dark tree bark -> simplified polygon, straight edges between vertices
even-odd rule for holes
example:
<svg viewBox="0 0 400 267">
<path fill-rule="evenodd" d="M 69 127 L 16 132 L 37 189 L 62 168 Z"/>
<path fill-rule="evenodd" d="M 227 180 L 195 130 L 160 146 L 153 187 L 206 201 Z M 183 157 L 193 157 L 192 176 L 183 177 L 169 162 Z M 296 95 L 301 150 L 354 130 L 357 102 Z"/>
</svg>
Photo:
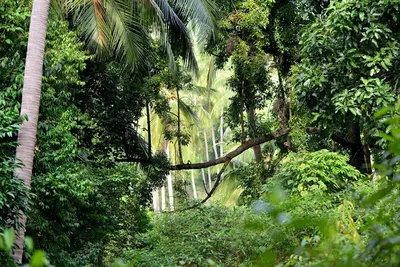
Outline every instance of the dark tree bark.
<svg viewBox="0 0 400 267">
<path fill-rule="evenodd" d="M 252 107 L 247 107 L 246 110 L 248 119 L 249 129 L 249 135 L 251 139 L 255 138 L 257 134 L 256 131 L 256 116 L 255 109 Z M 253 148 L 255 159 L 257 163 L 261 161 L 262 159 L 262 155 L 261 146 L 259 145 L 255 145 Z"/>
<path fill-rule="evenodd" d="M 336 143 L 350 150 L 350 154 L 349 163 L 361 172 L 364 173 L 370 173 L 371 169 L 370 154 L 370 145 L 368 144 L 364 145 L 361 140 L 361 134 L 360 127 L 359 123 L 355 122 L 350 118 L 348 118 L 347 125 L 347 132 L 345 135 L 335 134 L 331 134 L 331 139 Z M 309 134 L 324 134 L 324 130 L 319 129 L 315 127 L 307 127 L 306 129 Z"/>
<path fill-rule="evenodd" d="M 179 90 L 177 87 L 176 91 L 177 95 L 177 114 L 178 120 L 177 124 L 178 128 L 178 148 L 179 160 L 182 165 L 183 161 L 182 148 L 182 144 L 181 126 L 180 109 L 180 101 Z"/>
<path fill-rule="evenodd" d="M 348 120 L 347 134 L 347 138 L 351 144 L 350 149 L 350 164 L 352 165 L 359 170 L 364 173 L 366 173 L 366 164 L 363 145 L 361 141 L 361 133 L 359 123 L 355 122 L 351 119 Z"/>
<path fill-rule="evenodd" d="M 288 134 L 288 129 L 281 129 L 274 134 L 270 134 L 247 141 L 235 149 L 224 156 L 217 159 L 201 163 L 188 164 L 184 164 L 172 165 L 170 169 L 173 170 L 196 169 L 201 169 L 213 166 L 224 163 L 228 160 L 232 159 L 242 153 L 248 149 L 261 144 L 275 139 Z"/>
<path fill-rule="evenodd" d="M 151 129 L 150 112 L 149 104 L 150 103 L 146 102 L 146 110 L 147 120 L 148 142 L 148 157 L 151 161 L 152 155 L 152 150 L 151 133 Z"/>
<path fill-rule="evenodd" d="M 240 118 L 241 122 L 241 139 L 242 145 L 245 141 L 244 124 L 243 111 L 244 113 L 244 81 L 242 81 L 241 96 L 240 94 L 241 100 L 241 120 Z"/>
</svg>

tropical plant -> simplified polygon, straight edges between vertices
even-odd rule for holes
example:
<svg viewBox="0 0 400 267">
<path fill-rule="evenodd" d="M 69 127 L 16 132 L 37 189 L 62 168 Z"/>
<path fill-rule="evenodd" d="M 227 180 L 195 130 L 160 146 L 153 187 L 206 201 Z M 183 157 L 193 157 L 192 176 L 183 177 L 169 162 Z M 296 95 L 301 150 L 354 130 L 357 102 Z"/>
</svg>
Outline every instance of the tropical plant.
<svg viewBox="0 0 400 267">
<path fill-rule="evenodd" d="M 27 25 L 28 10 L 22 6 L 19 6 L 15 1 L 3 1 L 0 7 L 0 41 L 2 45 L 0 47 L 0 135 L 0 182 L 1 186 L 0 199 L 0 229 L 4 229 L 5 225 L 19 230 L 18 218 L 19 220 L 20 210 L 27 211 L 28 203 L 28 193 L 21 180 L 13 176 L 14 169 L 17 164 L 14 157 L 17 144 L 16 137 L 22 121 L 23 120 L 18 118 L 20 105 L 18 101 L 21 98 L 20 91 L 22 87 L 24 47 L 26 46 L 26 33 L 24 29 Z"/>
<path fill-rule="evenodd" d="M 27 116 L 28 120 L 23 122 L 18 135 L 18 145 L 15 158 L 21 160 L 23 166 L 15 168 L 16 175 L 24 181 L 25 185 L 29 188 L 31 183 L 34 153 L 39 112 L 41 89 L 43 60 L 50 0 L 34 0 L 32 9 L 27 57 L 25 64 L 24 86 L 21 105 L 21 116 Z M 90 26 L 85 29 L 89 36 L 101 47 L 105 47 L 108 41 L 117 53 L 123 55 L 128 61 L 135 57 L 144 58 L 135 40 L 142 40 L 145 35 L 137 34 L 136 18 L 131 11 L 129 4 L 122 2 L 113 2 L 114 5 L 102 5 L 99 1 L 98 5 L 89 5 L 82 5 L 78 13 L 84 16 L 78 16 L 78 20 L 84 18 L 85 22 L 81 27 Z M 187 5 L 183 2 L 177 1 L 174 6 L 181 12 L 181 17 L 185 20 L 198 19 L 199 24 L 204 23 L 212 29 L 212 24 L 207 11 L 202 2 L 196 5 Z M 159 16 L 159 22 L 169 22 L 169 29 L 177 29 L 186 34 L 186 26 L 167 2 L 162 1 L 162 6 L 156 5 L 154 1 L 150 1 L 154 4 L 153 14 Z M 20 263 L 22 259 L 23 239 L 24 233 L 20 230 L 17 240 L 18 248 L 15 252 L 15 259 Z M 182 51 L 187 51 L 188 62 L 194 62 L 191 51 L 191 47 L 188 36 L 182 46 Z M 23 214 L 20 220 L 21 224 L 25 226 L 26 218 Z M 107 12 L 112 12 L 112 16 L 106 17 Z M 171 40 L 180 43 L 177 39 L 171 38 Z M 73 4 L 76 9 L 80 7 Z M 163 27 L 158 28 L 163 32 Z M 199 14 L 199 10 L 204 12 Z"/>
<path fill-rule="evenodd" d="M 306 153 L 308 152 L 294 154 L 290 154 L 288 158 L 282 163 L 282 165 L 271 180 L 280 182 L 284 188 L 286 188 L 290 194 L 297 194 L 304 196 L 308 194 L 312 194 L 326 192 L 336 192 L 344 189 L 350 184 L 357 180 L 362 178 L 361 173 L 353 167 L 347 163 L 347 157 L 334 152 L 330 152 L 326 150 L 315 151 L 317 152 Z"/>
<path fill-rule="evenodd" d="M 301 62 L 295 70 L 295 87 L 298 93 L 298 98 L 314 115 L 314 123 L 321 131 L 326 130 L 334 141 L 350 151 L 350 160 L 353 166 L 362 171 L 371 173 L 371 163 L 370 148 L 379 140 L 376 135 L 380 127 L 378 123 L 370 119 L 381 107 L 394 104 L 399 70 L 399 46 L 398 11 L 400 7 L 397 1 L 384 0 L 378 1 L 369 0 L 363 1 L 348 0 L 344 1 L 332 1 L 329 7 L 321 18 L 317 20 L 304 30 L 301 39 Z"/>
<path fill-rule="evenodd" d="M 153 266 L 157 265 L 166 266 L 203 266 L 209 264 L 219 266 L 246 266 L 250 263 L 249 259 L 254 258 L 263 251 L 263 246 L 266 246 L 265 232 L 261 233 L 251 231 L 249 226 L 254 221 L 258 219 L 256 215 L 250 213 L 244 209 L 234 208 L 225 208 L 216 206 L 208 208 L 202 208 L 198 210 L 174 214 L 160 215 L 154 223 L 153 229 L 145 234 L 139 236 L 138 249 L 125 249 L 119 251 L 118 256 L 122 256 L 125 261 L 130 265 L 141 266 Z"/>
</svg>

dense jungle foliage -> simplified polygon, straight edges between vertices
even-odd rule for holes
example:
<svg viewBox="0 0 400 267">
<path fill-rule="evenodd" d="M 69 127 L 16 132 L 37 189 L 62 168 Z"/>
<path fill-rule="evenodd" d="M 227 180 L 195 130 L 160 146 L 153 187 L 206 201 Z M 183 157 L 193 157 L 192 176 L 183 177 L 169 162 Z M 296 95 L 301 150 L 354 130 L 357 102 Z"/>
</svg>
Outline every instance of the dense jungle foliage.
<svg viewBox="0 0 400 267">
<path fill-rule="evenodd" d="M 35 143 L 31 178 L 19 177 L 17 172 L 27 165 L 25 155 L 18 157 L 24 128 L 30 117 L 22 112 L 22 105 L 34 109 L 35 103 L 27 101 L 29 78 L 28 58 L 31 37 L 35 35 L 33 5 L 43 5 L 47 0 L 0 0 L 0 266 L 80 266 L 388 266 L 398 266 L 400 262 L 400 200 L 399 196 L 400 124 L 400 2 L 396 0 L 137 0 L 52 1 L 48 15 L 44 49 L 43 62 L 39 97 L 37 133 L 31 135 Z M 22 245 L 24 253 L 19 259 L 17 251 Z"/>
</svg>

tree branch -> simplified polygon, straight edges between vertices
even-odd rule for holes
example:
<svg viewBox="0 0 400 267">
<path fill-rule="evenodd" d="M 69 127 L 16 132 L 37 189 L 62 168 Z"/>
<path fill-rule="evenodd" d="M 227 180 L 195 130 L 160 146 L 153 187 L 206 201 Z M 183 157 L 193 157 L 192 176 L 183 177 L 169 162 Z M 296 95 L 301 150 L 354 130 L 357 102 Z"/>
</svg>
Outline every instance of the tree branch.
<svg viewBox="0 0 400 267">
<path fill-rule="evenodd" d="M 114 158 L 115 162 L 126 162 L 135 163 L 133 162 L 138 163 L 150 163 L 148 164 L 155 163 L 152 160 L 147 158 L 148 159 L 136 158 L 126 158 L 124 159 L 115 159 Z"/>
<path fill-rule="evenodd" d="M 349 141 L 344 138 L 334 134 L 331 134 L 330 138 L 335 142 L 338 143 L 347 148 L 351 148 L 355 146 L 355 144 Z M 306 130 L 308 134 L 318 134 L 323 133 L 324 130 L 316 127 L 306 127 Z"/>
<path fill-rule="evenodd" d="M 202 204 L 203 204 L 209 199 L 210 199 L 217 188 L 220 184 L 222 180 L 222 175 L 226 168 L 229 164 L 231 161 L 231 159 L 227 159 L 224 164 L 224 165 L 217 175 L 215 184 L 207 195 L 203 200 L 193 205 L 182 210 L 176 210 L 179 211 L 184 211 L 192 209 L 198 207 Z"/>
<path fill-rule="evenodd" d="M 202 179 L 202 182 L 205 193 L 208 195 L 209 193 L 206 186 L 205 181 L 206 180 Z"/>
<path fill-rule="evenodd" d="M 224 164 L 224 165 L 217 175 L 215 184 L 214 185 L 210 192 L 206 195 L 208 196 L 202 200 L 199 204 L 202 204 L 206 202 L 213 194 L 221 182 L 222 175 L 226 168 L 229 164 L 231 160 L 232 159 L 228 159 Z"/>
<path fill-rule="evenodd" d="M 230 152 L 224 156 L 217 159 L 201 163 L 187 164 L 180 164 L 171 166 L 170 170 L 175 170 L 196 169 L 200 169 L 209 167 L 224 163 L 231 160 L 235 157 L 239 155 L 248 149 L 261 144 L 275 139 L 288 134 L 288 130 L 284 129 L 280 129 L 274 134 L 270 134 L 247 141 L 242 144 L 234 150 Z"/>
</svg>

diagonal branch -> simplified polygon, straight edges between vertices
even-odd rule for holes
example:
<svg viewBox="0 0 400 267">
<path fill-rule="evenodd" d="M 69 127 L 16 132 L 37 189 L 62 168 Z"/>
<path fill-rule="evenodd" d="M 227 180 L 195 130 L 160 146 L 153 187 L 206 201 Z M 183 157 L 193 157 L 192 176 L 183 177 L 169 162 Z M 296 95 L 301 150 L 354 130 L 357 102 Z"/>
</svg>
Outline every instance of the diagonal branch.
<svg viewBox="0 0 400 267">
<path fill-rule="evenodd" d="M 270 134 L 247 141 L 246 141 L 234 150 L 230 152 L 224 156 L 217 159 L 201 163 L 189 164 L 184 164 L 172 165 L 170 169 L 173 170 L 197 169 L 200 169 L 209 167 L 228 162 L 235 157 L 239 155 L 248 149 L 261 144 L 275 139 L 288 134 L 288 130 L 284 129 L 280 129 L 274 134 Z"/>
<path fill-rule="evenodd" d="M 227 159 L 222 168 L 217 175 L 216 180 L 216 181 L 213 187 L 210 191 L 211 192 L 207 193 L 207 197 L 202 200 L 199 204 L 202 204 L 206 202 L 213 194 L 221 182 L 222 180 L 222 175 L 226 168 L 229 164 L 231 160 L 232 159 Z"/>
<path fill-rule="evenodd" d="M 211 192 L 207 192 L 207 195 L 202 201 L 198 202 L 197 203 L 182 210 L 178 210 L 181 211 L 185 211 L 198 207 L 202 204 L 203 204 L 209 199 L 210 199 L 217 188 L 220 184 L 222 180 L 222 175 L 226 168 L 229 164 L 231 161 L 231 159 L 227 159 L 224 163 L 224 165 L 217 175 L 215 184 L 214 185 L 210 191 Z"/>
<path fill-rule="evenodd" d="M 206 180 L 202 179 L 202 183 L 204 188 L 205 193 L 208 195 L 209 193 L 206 186 L 205 181 Z"/>
</svg>

